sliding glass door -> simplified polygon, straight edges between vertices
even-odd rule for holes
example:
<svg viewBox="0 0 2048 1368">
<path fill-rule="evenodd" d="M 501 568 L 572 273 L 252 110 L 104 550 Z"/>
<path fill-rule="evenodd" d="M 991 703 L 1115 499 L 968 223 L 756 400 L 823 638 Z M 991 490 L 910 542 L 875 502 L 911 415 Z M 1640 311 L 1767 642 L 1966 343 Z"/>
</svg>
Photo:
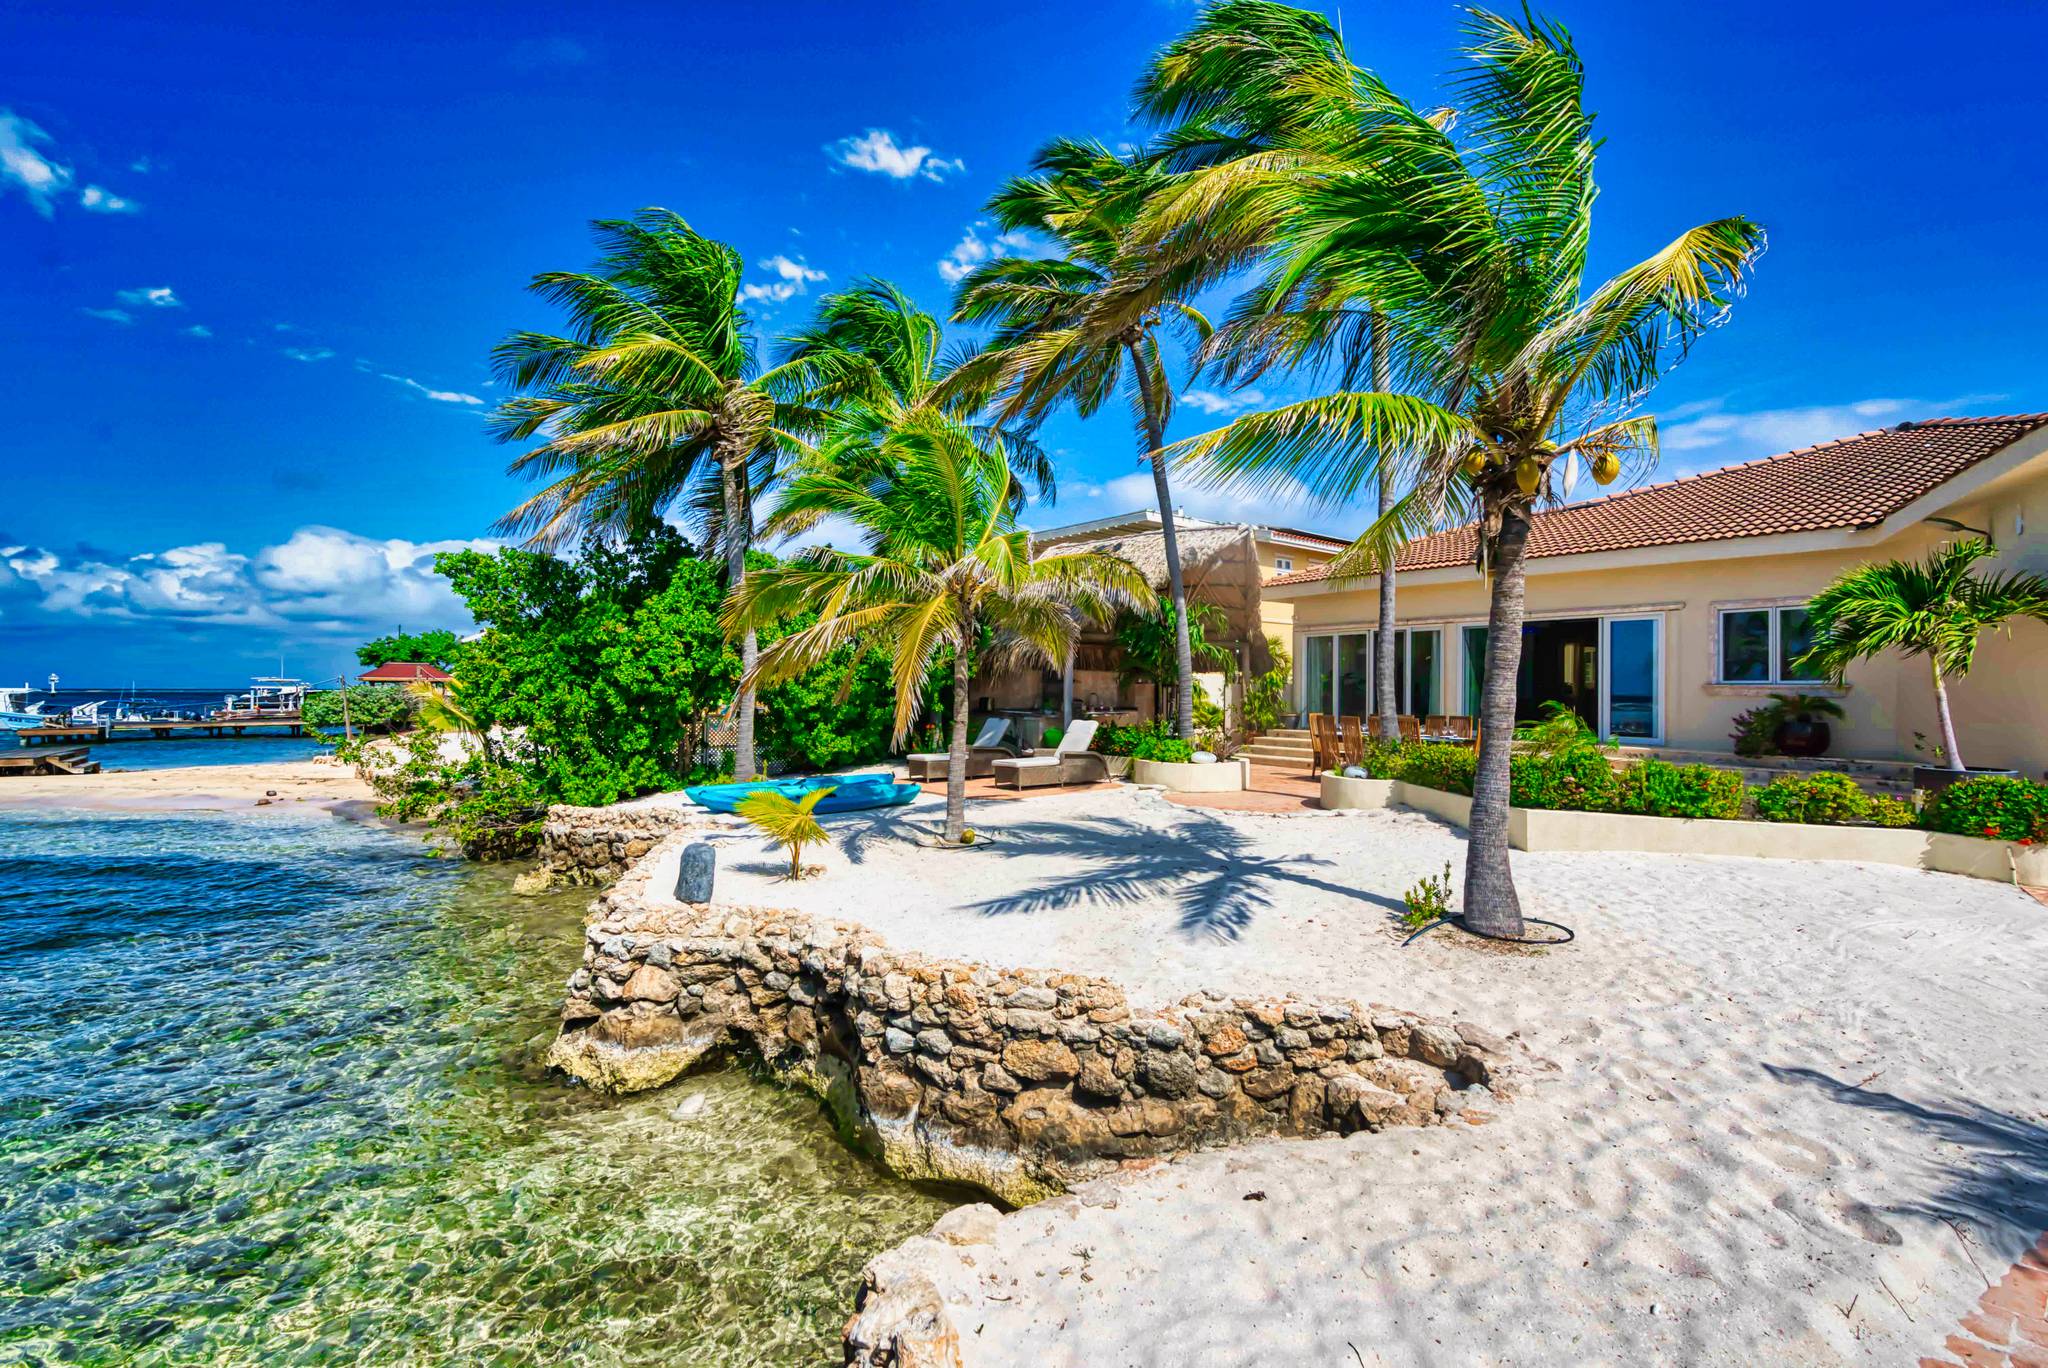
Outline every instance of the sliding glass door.
<svg viewBox="0 0 2048 1368">
<path fill-rule="evenodd" d="M 1521 661 L 1516 684 L 1516 721 L 1533 721 L 1543 716 L 1548 703 L 1562 703 L 1580 715 L 1600 736 L 1627 743 L 1656 744 L 1663 742 L 1661 636 L 1660 615 L 1535 619 L 1524 624 Z M 1479 713 L 1488 639 L 1487 627 L 1474 625 L 1459 628 L 1461 659 L 1458 675 L 1463 709 L 1474 717 Z"/>
<path fill-rule="evenodd" d="M 1304 713 L 1318 712 L 1365 718 L 1374 714 L 1375 632 L 1317 634 L 1306 638 L 1301 655 L 1301 708 Z M 1397 630 L 1395 642 L 1397 711 L 1419 715 L 1437 712 L 1441 695 L 1441 633 L 1440 629 Z"/>
</svg>

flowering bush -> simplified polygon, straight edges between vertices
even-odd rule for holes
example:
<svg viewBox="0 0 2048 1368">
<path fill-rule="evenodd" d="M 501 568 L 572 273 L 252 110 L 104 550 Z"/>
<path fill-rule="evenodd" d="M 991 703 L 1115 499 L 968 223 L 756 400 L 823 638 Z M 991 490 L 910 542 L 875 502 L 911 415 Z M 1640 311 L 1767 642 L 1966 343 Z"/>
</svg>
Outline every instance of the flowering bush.
<svg viewBox="0 0 2048 1368">
<path fill-rule="evenodd" d="M 1786 774 L 1752 791 L 1758 819 L 1774 822 L 1845 825 L 1867 821 L 1871 811 L 1871 797 L 1847 775 L 1835 773 Z"/>
<path fill-rule="evenodd" d="M 1959 781 L 1928 800 L 1922 814 L 1922 824 L 1933 830 L 1990 839 L 2034 843 L 2048 840 L 2048 784 L 2022 779 L 1986 776 Z"/>
<path fill-rule="evenodd" d="M 1618 777 L 1612 810 L 1632 814 L 1681 818 L 1740 819 L 1746 790 L 1740 773 L 1699 764 L 1680 766 L 1656 759 L 1645 759 L 1630 766 Z"/>
</svg>

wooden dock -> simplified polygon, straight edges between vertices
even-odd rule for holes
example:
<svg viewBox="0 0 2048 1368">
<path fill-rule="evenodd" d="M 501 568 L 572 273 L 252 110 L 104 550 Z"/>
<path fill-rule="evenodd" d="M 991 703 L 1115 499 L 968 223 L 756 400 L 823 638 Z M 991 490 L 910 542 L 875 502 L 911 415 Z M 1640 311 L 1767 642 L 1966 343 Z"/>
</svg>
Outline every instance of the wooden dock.
<svg viewBox="0 0 2048 1368">
<path fill-rule="evenodd" d="M 0 754 L 0 776 L 79 775 L 100 773 L 100 764 L 88 758 L 88 753 L 83 747 L 67 751 L 13 756 Z"/>
<path fill-rule="evenodd" d="M 212 720 L 156 720 L 85 725 L 49 725 L 10 732 L 24 747 L 83 742 L 93 744 L 124 740 L 158 740 L 239 737 L 249 732 L 301 736 L 306 732 L 303 722 L 297 717 L 278 718 L 236 718 Z"/>
</svg>

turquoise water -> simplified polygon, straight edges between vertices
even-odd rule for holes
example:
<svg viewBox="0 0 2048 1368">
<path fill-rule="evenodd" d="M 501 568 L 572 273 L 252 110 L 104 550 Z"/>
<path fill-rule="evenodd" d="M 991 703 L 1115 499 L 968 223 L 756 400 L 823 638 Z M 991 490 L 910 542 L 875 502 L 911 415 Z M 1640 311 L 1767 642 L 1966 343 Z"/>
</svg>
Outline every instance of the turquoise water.
<svg viewBox="0 0 2048 1368">
<path fill-rule="evenodd" d="M 812 1100 L 727 1070 L 618 1102 L 567 1085 L 540 1068 L 562 980 L 579 956 L 583 895 L 512 896 L 509 871 L 431 859 L 412 838 L 322 815 L 0 813 L 0 1232 L 0 1362 L 110 1364 L 807 1364 L 832 1362 L 861 1263 L 943 1213 L 942 1197 L 891 1179 L 838 1144 Z"/>
</svg>

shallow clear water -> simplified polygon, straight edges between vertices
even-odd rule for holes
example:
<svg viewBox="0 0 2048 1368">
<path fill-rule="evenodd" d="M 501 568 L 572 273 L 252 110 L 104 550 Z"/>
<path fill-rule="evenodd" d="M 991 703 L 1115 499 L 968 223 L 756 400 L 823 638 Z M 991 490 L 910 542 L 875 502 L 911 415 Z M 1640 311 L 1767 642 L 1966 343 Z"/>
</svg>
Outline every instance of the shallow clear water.
<svg viewBox="0 0 2048 1368">
<path fill-rule="evenodd" d="M 414 839 L 320 815 L 0 813 L 0 1267 L 0 1361 L 230 1365 L 294 1363 L 805 1364 L 837 1361 L 836 1343 L 863 1260 L 941 1215 L 944 1198 L 891 1179 L 841 1146 L 810 1099 L 729 1071 L 638 1097 L 614 1102 L 564 1084 L 539 1067 L 562 980 L 579 955 L 583 894 L 513 897 L 509 872 L 428 858 Z"/>
</svg>

